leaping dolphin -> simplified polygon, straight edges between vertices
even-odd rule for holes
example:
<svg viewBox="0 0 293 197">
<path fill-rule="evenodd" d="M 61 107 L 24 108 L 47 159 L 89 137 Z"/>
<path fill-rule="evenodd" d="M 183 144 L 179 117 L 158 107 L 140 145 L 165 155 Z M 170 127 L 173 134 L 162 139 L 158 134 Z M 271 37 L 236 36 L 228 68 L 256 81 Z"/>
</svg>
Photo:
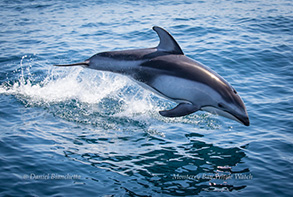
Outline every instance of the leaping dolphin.
<svg viewBox="0 0 293 197">
<path fill-rule="evenodd" d="M 246 108 L 242 100 L 235 90 L 230 84 L 214 71 L 200 63 L 185 56 L 182 50 L 176 41 L 167 31 L 160 27 L 154 25 L 153 29 L 158 35 L 160 39 L 159 46 L 152 48 L 117 51 L 102 52 L 95 55 L 83 62 L 64 65 L 55 65 L 58 66 L 81 66 L 92 69 L 104 71 L 108 71 L 125 75 L 135 80 L 141 85 L 159 95 L 178 103 L 176 107 L 172 109 L 158 112 L 165 117 L 178 117 L 188 115 L 199 110 L 207 111 L 219 115 L 235 120 L 247 126 L 250 124 Z"/>
</svg>

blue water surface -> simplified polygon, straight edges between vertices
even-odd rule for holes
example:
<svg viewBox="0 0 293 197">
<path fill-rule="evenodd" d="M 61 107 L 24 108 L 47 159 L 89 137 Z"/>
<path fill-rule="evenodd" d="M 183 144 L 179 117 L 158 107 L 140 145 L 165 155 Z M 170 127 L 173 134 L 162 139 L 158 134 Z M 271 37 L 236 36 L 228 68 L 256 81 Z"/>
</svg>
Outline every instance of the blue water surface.
<svg viewBox="0 0 293 197">
<path fill-rule="evenodd" d="M 9 1 L 2 0 L 0 4 L 0 134 L 0 196 L 9 196 L 191 196 L 195 195 L 208 196 L 292 196 L 293 180 L 293 52 L 293 4 L 291 0 L 255 1 L 215 1 L 174 0 L 166 1 L 119 1 L 67 0 L 41 1 L 37 0 Z M 78 68 L 58 68 L 51 65 L 83 61 L 98 52 L 116 50 L 155 47 L 160 40 L 151 28 L 156 25 L 167 29 L 179 43 L 186 55 L 206 65 L 224 77 L 239 93 L 246 105 L 252 126 L 246 127 L 232 120 L 202 112 L 179 118 L 163 118 L 157 111 L 174 107 L 174 103 L 151 93 L 124 76 Z"/>
</svg>

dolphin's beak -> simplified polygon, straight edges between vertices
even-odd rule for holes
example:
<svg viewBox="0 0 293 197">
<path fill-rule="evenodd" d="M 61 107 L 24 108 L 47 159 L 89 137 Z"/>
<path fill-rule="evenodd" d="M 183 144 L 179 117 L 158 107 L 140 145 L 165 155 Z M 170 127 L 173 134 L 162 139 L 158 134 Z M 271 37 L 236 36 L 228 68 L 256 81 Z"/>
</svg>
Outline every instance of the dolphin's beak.
<svg viewBox="0 0 293 197">
<path fill-rule="evenodd" d="M 227 110 L 217 109 L 219 108 L 212 107 L 206 106 L 208 107 L 204 107 L 200 109 L 211 113 L 214 114 L 222 116 L 236 121 L 246 126 L 249 126 L 250 124 L 249 118 L 247 112 L 245 108 L 242 113 L 237 112 L 233 111 L 232 112 Z"/>
<path fill-rule="evenodd" d="M 247 113 L 246 111 L 244 115 L 237 115 L 235 116 L 239 122 L 246 126 L 249 126 L 250 125 L 250 121 Z"/>
<path fill-rule="evenodd" d="M 250 125 L 250 121 L 247 115 L 246 117 L 245 117 L 240 120 L 242 124 L 243 123 L 245 126 L 249 126 Z"/>
<path fill-rule="evenodd" d="M 53 66 L 64 67 L 77 66 L 81 66 L 88 67 L 89 65 L 89 61 L 85 61 L 83 62 L 82 62 L 71 64 L 56 65 Z"/>
</svg>

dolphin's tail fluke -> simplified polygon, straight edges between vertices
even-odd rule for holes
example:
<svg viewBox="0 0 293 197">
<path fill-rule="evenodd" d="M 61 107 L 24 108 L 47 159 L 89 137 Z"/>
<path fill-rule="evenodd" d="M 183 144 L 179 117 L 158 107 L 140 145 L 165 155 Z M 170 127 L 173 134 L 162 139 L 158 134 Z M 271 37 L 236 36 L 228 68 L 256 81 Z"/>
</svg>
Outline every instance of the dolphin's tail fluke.
<svg viewBox="0 0 293 197">
<path fill-rule="evenodd" d="M 89 61 L 84 61 L 86 62 L 82 62 L 71 64 L 56 65 L 53 66 L 56 66 L 63 67 L 78 66 L 85 66 L 85 67 L 89 66 Z"/>
</svg>

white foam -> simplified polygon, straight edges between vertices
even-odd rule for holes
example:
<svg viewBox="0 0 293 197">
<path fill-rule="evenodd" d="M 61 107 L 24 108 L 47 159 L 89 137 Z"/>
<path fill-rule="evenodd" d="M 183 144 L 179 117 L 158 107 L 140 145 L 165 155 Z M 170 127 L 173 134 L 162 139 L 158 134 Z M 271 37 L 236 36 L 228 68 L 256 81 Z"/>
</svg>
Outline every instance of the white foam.
<svg viewBox="0 0 293 197">
<path fill-rule="evenodd" d="M 109 98 L 120 102 L 122 105 L 114 105 L 111 107 L 121 107 L 114 116 L 132 116 L 136 114 L 143 114 L 152 111 L 156 108 L 156 102 L 153 100 L 150 92 L 138 87 L 135 83 L 124 76 L 120 75 L 116 75 L 111 73 L 92 70 L 79 67 L 61 68 L 50 66 L 48 66 L 45 75 L 41 80 L 39 76 L 31 75 L 31 65 L 23 65 L 23 61 L 26 57 L 25 55 L 20 62 L 21 69 L 18 80 L 12 82 L 12 80 L 0 85 L 0 94 L 13 95 L 19 99 L 30 105 L 47 106 L 60 103 L 67 103 L 73 100 L 83 104 L 92 104 L 90 105 L 100 104 L 103 99 Z M 131 85 L 132 91 L 124 91 L 130 87 Z"/>
<path fill-rule="evenodd" d="M 0 85 L 0 93 L 5 94 L 9 94 L 24 98 L 29 102 L 33 104 L 46 103 L 51 104 L 49 103 L 63 102 L 69 100 L 75 99 L 81 102 L 90 103 L 99 103 L 100 100 L 117 91 L 125 86 L 127 82 L 125 79 L 116 77 L 112 78 L 106 73 L 97 73 L 100 77 L 99 79 L 93 75 L 89 76 L 89 78 L 85 78 L 85 76 L 81 76 L 82 74 L 82 68 L 73 68 L 67 75 L 61 76 L 54 76 L 54 71 L 50 72 L 42 81 L 38 82 L 34 81 L 31 76 L 21 76 L 19 80 L 12 85 Z"/>
<path fill-rule="evenodd" d="M 123 95 L 124 104 L 122 107 L 122 108 L 121 112 L 118 113 L 113 116 L 119 117 L 124 116 L 130 116 L 128 115 L 135 116 L 145 114 L 154 110 L 157 110 L 156 102 L 151 98 L 151 95 L 152 93 L 146 90 L 140 89 L 139 89 L 137 93 L 133 95 Z M 137 95 L 140 94 L 140 96 Z"/>
</svg>

